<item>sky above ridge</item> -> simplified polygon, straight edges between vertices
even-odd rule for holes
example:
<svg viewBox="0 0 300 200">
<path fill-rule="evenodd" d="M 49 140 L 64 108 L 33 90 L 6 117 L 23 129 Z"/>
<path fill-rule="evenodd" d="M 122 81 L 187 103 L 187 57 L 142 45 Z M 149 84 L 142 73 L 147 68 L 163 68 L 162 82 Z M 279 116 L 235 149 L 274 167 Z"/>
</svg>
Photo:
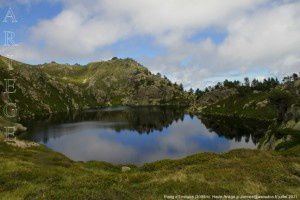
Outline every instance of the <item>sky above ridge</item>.
<svg viewBox="0 0 300 200">
<path fill-rule="evenodd" d="M 275 76 L 280 78 L 284 75 L 300 71 L 300 0 L 294 0 L 170 0 L 28 0 L 0 0 L 0 41 L 1 45 L 0 54 L 9 56 L 14 59 L 33 64 L 55 61 L 62 63 L 86 63 L 99 60 L 107 60 L 115 56 L 122 58 L 130 57 L 138 61 L 155 73 L 159 72 L 174 81 L 183 83 L 185 87 L 201 88 L 226 79 L 236 79 L 241 80 L 246 76 L 260 79 L 270 76 Z M 7 31 L 14 32 L 14 40 L 17 46 L 5 47 L 5 35 Z M 17 21 L 13 23 L 13 17 L 5 18 L 10 7 Z"/>
</svg>

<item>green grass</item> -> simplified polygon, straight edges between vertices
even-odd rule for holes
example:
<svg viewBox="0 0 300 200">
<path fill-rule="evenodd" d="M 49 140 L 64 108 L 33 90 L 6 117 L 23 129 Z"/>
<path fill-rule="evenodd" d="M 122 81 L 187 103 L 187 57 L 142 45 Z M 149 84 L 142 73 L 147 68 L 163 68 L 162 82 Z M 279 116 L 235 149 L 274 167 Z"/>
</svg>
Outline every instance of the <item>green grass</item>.
<svg viewBox="0 0 300 200">
<path fill-rule="evenodd" d="M 299 147 L 300 141 L 300 131 L 291 129 L 280 129 L 278 130 L 277 130 L 276 134 L 280 135 L 281 137 L 287 135 L 291 137 L 291 140 L 284 142 L 281 143 L 277 146 L 276 146 L 275 150 L 279 151 L 283 151 L 284 154 L 289 154 L 300 155 L 300 151 Z"/>
<path fill-rule="evenodd" d="M 244 97 L 234 96 L 219 102 L 211 106 L 210 106 L 202 111 L 205 114 L 211 114 L 229 116 L 237 116 L 245 118 L 259 119 L 264 120 L 272 120 L 277 117 L 277 112 L 276 107 L 270 104 L 270 102 L 267 106 L 260 108 L 256 108 L 256 104 L 265 100 L 268 99 L 269 94 L 266 92 L 262 92 L 257 94 L 252 93 L 245 96 Z M 245 107 L 244 108 L 245 104 L 249 104 L 249 102 L 253 102 L 249 107 Z"/>
<path fill-rule="evenodd" d="M 137 167 L 131 166 L 130 172 L 121 172 L 121 166 L 114 165 L 103 162 L 74 162 L 60 154 L 52 151 L 43 146 L 24 149 L 13 147 L 0 142 L 0 199 L 163 199 L 163 195 L 194 195 L 198 194 L 217 195 L 229 194 L 236 195 L 251 195 L 260 194 L 264 195 L 281 194 L 295 194 L 300 195 L 299 185 L 300 163 L 300 157 L 282 156 L 276 153 L 253 150 L 235 150 L 225 154 L 203 153 L 197 154 L 178 160 L 164 160 Z"/>
</svg>

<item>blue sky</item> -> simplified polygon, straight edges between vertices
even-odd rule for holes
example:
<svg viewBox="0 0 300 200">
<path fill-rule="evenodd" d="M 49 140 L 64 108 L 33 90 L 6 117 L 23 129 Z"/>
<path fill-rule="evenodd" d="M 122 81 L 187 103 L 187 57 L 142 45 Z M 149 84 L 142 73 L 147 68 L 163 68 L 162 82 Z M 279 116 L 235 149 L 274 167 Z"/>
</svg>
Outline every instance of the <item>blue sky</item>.
<svg viewBox="0 0 300 200">
<path fill-rule="evenodd" d="M 54 3 L 51 3 L 47 1 L 42 1 L 32 4 L 25 4 L 11 3 L 7 5 L 0 7 L 1 21 L 4 19 L 7 14 L 9 8 L 12 8 L 14 14 L 17 20 L 17 23 L 4 23 L 2 22 L 0 28 L 2 34 L 6 29 L 15 32 L 17 36 L 16 39 L 17 43 L 24 41 L 28 36 L 28 29 L 36 24 L 40 21 L 50 19 L 62 11 L 62 4 L 58 2 Z M 2 45 L 3 43 L 4 37 L 1 37 Z M 11 18 L 8 18 L 9 22 L 11 22 Z"/>
<path fill-rule="evenodd" d="M 216 0 L 206 1 L 192 0 L 188 1 L 178 0 L 147 0 L 143 1 L 135 0 L 37 0 L 0 0 L 1 34 L 0 41 L 2 45 L 0 53 L 4 55 L 12 55 L 14 59 L 34 64 L 48 62 L 53 60 L 63 63 L 78 63 L 85 64 L 93 61 L 110 59 L 115 56 L 123 58 L 131 57 L 147 67 L 154 73 L 160 72 L 175 82 L 182 82 L 186 88 L 204 87 L 226 79 L 242 79 L 246 76 L 253 78 L 261 78 L 269 76 L 281 77 L 292 72 L 299 72 L 300 56 L 300 2 L 295 0 L 234 0 L 228 1 Z M 15 33 L 15 40 L 18 46 L 8 49 L 4 48 L 4 31 L 11 31 Z M 9 8 L 11 7 L 18 21 L 17 23 L 2 23 Z"/>
</svg>

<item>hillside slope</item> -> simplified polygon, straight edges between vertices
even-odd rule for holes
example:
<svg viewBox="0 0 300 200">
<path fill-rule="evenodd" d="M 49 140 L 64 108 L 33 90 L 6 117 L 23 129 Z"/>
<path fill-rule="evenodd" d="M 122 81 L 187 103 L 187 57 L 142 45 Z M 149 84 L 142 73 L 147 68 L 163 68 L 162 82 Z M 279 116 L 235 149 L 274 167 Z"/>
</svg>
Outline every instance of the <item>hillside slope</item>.
<svg viewBox="0 0 300 200">
<path fill-rule="evenodd" d="M 232 117 L 244 119 L 251 119 L 267 121 L 271 123 L 266 133 L 262 134 L 259 147 L 260 149 L 269 150 L 284 150 L 291 149 L 293 154 L 300 156 L 299 145 L 300 147 L 300 79 L 296 78 L 294 80 L 279 84 L 266 90 L 258 91 L 250 87 L 240 86 L 237 87 L 237 93 L 230 95 L 226 98 L 218 100 L 211 104 L 206 104 L 205 106 L 198 104 L 194 110 L 198 110 L 198 114 L 202 116 L 215 116 Z M 208 97 L 209 93 L 203 95 Z"/>
<path fill-rule="evenodd" d="M 188 95 L 177 85 L 172 83 L 166 78 L 162 78 L 159 74 L 155 75 L 132 59 L 113 59 L 109 61 L 94 62 L 84 66 L 52 63 L 34 66 L 10 60 L 4 57 L 0 57 L 0 86 L 1 92 L 0 107 L 4 106 L 7 102 L 16 102 L 18 110 L 18 117 L 34 117 L 38 115 L 42 115 L 72 110 L 103 106 L 120 105 L 187 105 L 188 99 Z M 9 95 L 5 93 L 5 79 L 16 79 L 15 86 L 17 92 Z M 8 70 L 9 62 L 12 62 L 13 70 Z"/>
</svg>

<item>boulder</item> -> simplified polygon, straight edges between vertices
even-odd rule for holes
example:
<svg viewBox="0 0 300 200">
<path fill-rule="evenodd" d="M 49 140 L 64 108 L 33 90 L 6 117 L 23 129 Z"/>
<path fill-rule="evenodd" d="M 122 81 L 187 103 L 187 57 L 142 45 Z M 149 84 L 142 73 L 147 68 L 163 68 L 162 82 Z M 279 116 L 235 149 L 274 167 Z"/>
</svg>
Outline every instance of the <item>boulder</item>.
<svg viewBox="0 0 300 200">
<path fill-rule="evenodd" d="M 267 106 L 269 102 L 266 98 L 265 100 L 257 103 L 256 106 L 258 108 L 263 108 Z"/>
<path fill-rule="evenodd" d="M 296 130 L 300 131 L 300 121 L 298 122 L 297 122 L 293 128 L 295 130 Z"/>
<path fill-rule="evenodd" d="M 298 122 L 300 119 L 300 107 L 296 105 L 292 105 L 288 110 L 285 116 L 285 121 L 295 120 L 293 121 Z"/>
<path fill-rule="evenodd" d="M 244 109 L 248 108 L 250 105 L 248 103 L 244 105 L 243 108 Z"/>
<path fill-rule="evenodd" d="M 295 88 L 296 87 L 300 87 L 300 80 L 296 80 L 294 83 Z"/>
<path fill-rule="evenodd" d="M 251 101 L 250 102 L 245 104 L 243 107 L 243 109 L 249 108 L 251 106 L 255 103 L 253 100 Z"/>
<path fill-rule="evenodd" d="M 131 168 L 126 166 L 122 166 L 122 170 L 121 168 L 122 172 L 126 172 L 131 170 Z"/>
</svg>

